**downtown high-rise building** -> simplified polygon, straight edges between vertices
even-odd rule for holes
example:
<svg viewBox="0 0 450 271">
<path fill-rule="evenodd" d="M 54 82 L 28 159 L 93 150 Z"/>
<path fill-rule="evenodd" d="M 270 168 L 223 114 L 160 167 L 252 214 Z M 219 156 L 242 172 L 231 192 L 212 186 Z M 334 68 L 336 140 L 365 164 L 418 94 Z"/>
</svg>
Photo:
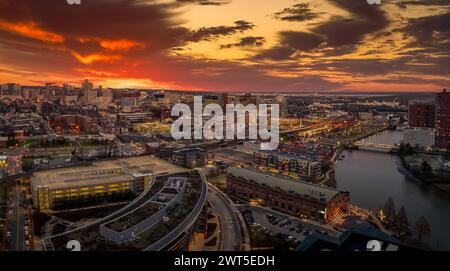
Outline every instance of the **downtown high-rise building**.
<svg viewBox="0 0 450 271">
<path fill-rule="evenodd" d="M 445 89 L 441 93 L 436 94 L 436 116 L 435 120 L 436 120 L 435 126 L 436 128 L 435 139 L 435 143 L 436 147 L 443 149 L 450 149 L 450 93 Z"/>
<path fill-rule="evenodd" d="M 408 125 L 409 127 L 418 128 L 435 128 L 435 106 L 436 105 L 432 104 L 414 102 L 409 104 Z"/>
<path fill-rule="evenodd" d="M 97 92 L 95 89 L 94 91 L 93 84 L 87 79 L 83 81 L 82 86 L 82 101 L 87 104 L 91 103 L 92 104 L 96 102 L 97 96 Z"/>
</svg>

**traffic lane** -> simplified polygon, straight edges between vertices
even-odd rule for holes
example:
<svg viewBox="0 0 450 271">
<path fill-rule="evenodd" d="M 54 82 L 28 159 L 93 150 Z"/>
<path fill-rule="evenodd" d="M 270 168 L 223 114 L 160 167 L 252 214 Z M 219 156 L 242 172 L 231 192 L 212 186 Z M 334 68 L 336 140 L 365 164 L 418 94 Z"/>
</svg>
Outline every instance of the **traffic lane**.
<svg viewBox="0 0 450 271">
<path fill-rule="evenodd" d="M 210 199 L 214 205 L 214 209 L 216 210 L 218 217 L 220 225 L 221 235 L 220 233 L 221 243 L 220 250 L 225 251 L 229 251 L 234 250 L 235 244 L 239 244 L 239 229 L 233 218 L 233 213 L 230 213 L 229 208 L 225 207 L 229 204 L 222 199 L 214 190 L 211 190 L 210 194 Z"/>
<path fill-rule="evenodd" d="M 25 212 L 25 208 L 23 207 L 24 199 L 22 194 L 23 190 L 21 186 L 16 185 L 14 188 L 13 199 L 13 214 L 11 217 L 11 230 L 12 228 L 11 237 L 11 249 L 15 251 L 21 251 L 24 249 L 25 239 L 25 233 L 24 224 L 25 220 L 24 218 Z"/>
<path fill-rule="evenodd" d="M 241 225 L 239 219 L 239 210 L 233 206 L 231 200 L 216 187 L 215 186 L 211 186 L 211 190 L 215 192 L 218 197 L 222 201 L 223 205 L 228 211 L 228 213 L 231 219 L 232 226 L 234 230 L 235 234 L 235 242 L 233 246 L 234 249 L 241 249 L 245 239 L 244 234 L 244 230 Z M 237 248 L 234 247 L 237 246 Z"/>
<path fill-rule="evenodd" d="M 19 236 L 18 227 L 18 218 L 17 220 L 18 212 L 18 205 L 19 207 L 18 198 L 17 188 L 18 187 L 14 186 L 11 191 L 10 197 L 11 197 L 9 216 L 10 221 L 9 226 L 10 224 L 10 231 L 11 235 L 10 240 L 10 249 L 14 251 L 18 251 L 18 240 Z"/>
<path fill-rule="evenodd" d="M 210 200 L 213 203 L 214 209 L 218 218 L 220 225 L 220 250 L 229 250 L 230 242 L 232 242 L 233 234 L 230 234 L 230 231 L 228 226 L 227 221 L 231 220 L 231 219 L 228 212 L 224 206 L 223 207 L 223 203 L 221 200 L 214 191 L 209 192 Z"/>
</svg>

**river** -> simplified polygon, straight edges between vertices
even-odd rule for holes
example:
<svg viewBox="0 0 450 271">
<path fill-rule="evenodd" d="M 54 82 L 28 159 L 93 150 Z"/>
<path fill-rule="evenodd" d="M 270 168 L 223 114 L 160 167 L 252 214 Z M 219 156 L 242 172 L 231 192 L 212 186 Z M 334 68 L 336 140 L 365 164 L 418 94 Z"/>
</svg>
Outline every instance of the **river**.
<svg viewBox="0 0 450 271">
<path fill-rule="evenodd" d="M 396 163 L 400 160 L 398 156 L 386 153 L 361 150 L 354 150 L 350 151 L 344 151 L 345 158 L 336 164 L 336 179 L 338 189 L 351 192 L 350 193 L 352 203 L 367 209 L 376 210 L 384 205 L 385 201 L 391 196 L 394 200 L 397 212 L 404 205 L 410 224 L 414 224 L 417 219 L 422 215 L 426 218 L 431 228 L 431 234 L 429 241 L 432 246 L 439 249 L 450 250 L 450 195 L 436 189 L 432 187 L 409 179 L 403 176 L 397 169 Z M 399 130 L 391 131 L 387 130 L 367 138 L 363 141 L 374 143 L 389 144 L 399 143 L 403 136 L 403 131 Z"/>
</svg>

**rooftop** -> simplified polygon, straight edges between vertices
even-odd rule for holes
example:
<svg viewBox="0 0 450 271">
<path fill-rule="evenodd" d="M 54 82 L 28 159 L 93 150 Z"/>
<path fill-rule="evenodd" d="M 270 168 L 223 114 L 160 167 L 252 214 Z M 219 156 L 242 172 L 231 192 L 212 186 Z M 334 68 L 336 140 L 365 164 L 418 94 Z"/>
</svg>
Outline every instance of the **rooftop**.
<svg viewBox="0 0 450 271">
<path fill-rule="evenodd" d="M 266 174 L 252 169 L 242 168 L 237 168 L 235 167 L 228 170 L 228 174 L 232 175 L 236 177 L 240 177 L 250 181 L 253 181 L 260 185 L 264 185 L 273 188 L 278 188 L 284 191 L 289 192 L 293 192 L 300 195 L 305 198 L 308 198 L 313 200 L 320 201 L 320 198 L 324 198 L 326 202 L 330 201 L 334 197 L 342 192 L 338 190 L 329 187 L 312 184 L 279 176 Z"/>
<path fill-rule="evenodd" d="M 137 156 L 135 157 L 95 162 L 88 166 L 70 167 L 47 170 L 34 173 L 31 181 L 32 187 L 47 186 L 51 189 L 60 189 L 90 185 L 104 184 L 106 182 L 116 182 L 130 180 L 140 176 L 151 175 L 157 175 L 165 173 L 173 173 L 182 171 L 183 169 L 153 156 Z"/>
<path fill-rule="evenodd" d="M 186 229 L 192 225 L 199 215 L 206 201 L 207 191 L 207 185 L 206 181 L 198 171 L 185 171 L 173 174 L 166 174 L 155 177 L 153 184 L 139 197 L 121 209 L 106 217 L 76 229 L 52 236 L 43 241 L 50 242 L 53 250 L 66 250 L 66 245 L 69 240 L 79 240 L 83 250 L 160 250 L 169 244 L 181 234 L 186 233 Z M 156 207 L 153 199 L 161 190 L 168 189 L 177 189 L 176 185 L 169 181 L 180 178 L 185 179 L 187 183 L 186 190 L 177 204 L 170 208 L 169 212 L 166 214 L 167 220 L 162 219 L 149 228 L 138 234 L 132 241 L 120 244 L 120 245 L 105 239 L 100 233 L 101 224 L 107 224 L 117 219 L 126 218 L 125 225 L 132 225 L 138 223 L 144 218 L 151 217 L 158 210 L 151 207 Z M 132 218 L 126 214 L 133 214 Z"/>
<path fill-rule="evenodd" d="M 293 158 L 310 161 L 311 162 L 317 162 L 319 159 L 314 155 L 305 153 L 291 152 L 270 151 L 269 151 L 258 151 L 261 153 L 265 153 L 273 155 L 277 155 L 277 156 Z"/>
</svg>

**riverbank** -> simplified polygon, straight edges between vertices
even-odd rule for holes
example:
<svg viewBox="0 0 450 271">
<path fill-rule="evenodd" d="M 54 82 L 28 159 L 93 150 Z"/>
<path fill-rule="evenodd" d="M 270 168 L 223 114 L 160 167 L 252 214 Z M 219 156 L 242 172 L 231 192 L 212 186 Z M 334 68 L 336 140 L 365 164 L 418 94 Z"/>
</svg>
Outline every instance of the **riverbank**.
<svg viewBox="0 0 450 271">
<path fill-rule="evenodd" d="M 446 193 L 446 194 L 450 196 L 450 183 L 446 183 L 435 179 L 426 179 L 421 176 L 419 176 L 416 174 L 411 170 L 410 169 L 412 165 L 405 159 L 409 156 L 399 155 L 399 159 L 400 158 L 396 164 L 398 171 L 403 175 L 408 178 L 417 182 L 423 183 L 423 184 L 432 186 L 434 188 Z M 422 161 L 420 161 L 416 164 L 421 164 Z M 431 163 L 429 160 L 423 160 Z M 417 167 L 417 165 L 413 166 Z M 437 177 L 432 177 L 435 178 Z"/>
<path fill-rule="evenodd" d="M 345 150 L 343 153 L 344 159 L 336 161 L 335 174 L 337 189 L 350 192 L 352 204 L 377 212 L 382 207 L 388 198 L 392 198 L 397 211 L 403 206 L 407 214 L 408 220 L 413 229 L 416 222 L 423 216 L 431 227 L 431 235 L 424 240 L 434 249 L 443 250 L 450 250 L 450 237 L 447 232 L 450 227 L 450 196 L 433 186 L 425 184 L 421 181 L 407 177 L 398 170 L 398 163 L 401 163 L 400 156 L 388 153 L 357 150 L 349 151 Z M 365 140 L 370 143 L 394 145 L 399 143 L 403 138 L 402 130 L 386 130 Z"/>
</svg>

